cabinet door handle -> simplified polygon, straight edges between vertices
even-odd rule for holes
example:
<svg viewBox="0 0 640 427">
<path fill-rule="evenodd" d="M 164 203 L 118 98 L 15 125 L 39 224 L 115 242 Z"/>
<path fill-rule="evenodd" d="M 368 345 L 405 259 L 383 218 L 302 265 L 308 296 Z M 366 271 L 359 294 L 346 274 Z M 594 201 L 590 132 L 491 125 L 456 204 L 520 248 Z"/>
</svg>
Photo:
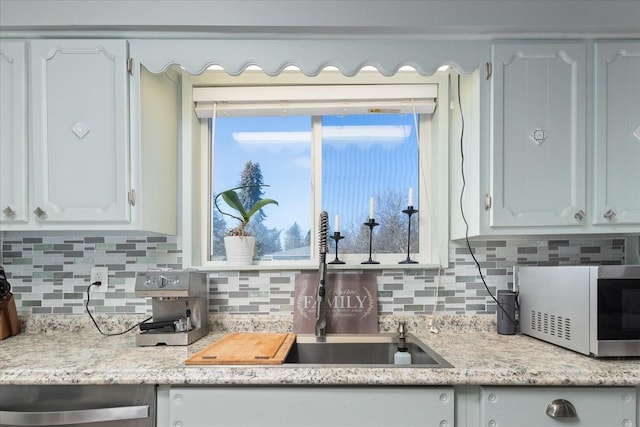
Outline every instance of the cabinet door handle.
<svg viewBox="0 0 640 427">
<path fill-rule="evenodd" d="M 610 221 L 614 219 L 616 215 L 615 211 L 612 209 L 608 209 L 603 215 L 603 217 Z"/>
<path fill-rule="evenodd" d="M 88 423 L 131 420 L 149 418 L 149 405 L 142 405 L 140 406 L 110 407 L 105 408 L 67 411 L 55 411 L 47 412 L 31 411 L 27 412 L 5 411 L 0 411 L 0 417 L 3 421 L 11 425 L 22 426 L 41 426 L 64 425 L 84 425 Z"/>
<path fill-rule="evenodd" d="M 586 213 L 581 209 L 575 213 L 574 218 L 579 221 L 581 221 L 586 217 Z"/>
<path fill-rule="evenodd" d="M 47 213 L 46 215 L 46 211 L 43 210 L 39 207 L 38 207 L 32 212 L 40 219 L 46 219 Z"/>
<path fill-rule="evenodd" d="M 548 137 L 546 130 L 543 129 L 539 127 L 537 127 L 529 134 L 529 138 L 534 142 L 539 145 L 543 143 Z"/>
<path fill-rule="evenodd" d="M 7 206 L 2 212 L 4 213 L 6 217 L 11 218 L 15 218 L 17 214 L 16 211 L 11 208 L 11 206 Z"/>
<path fill-rule="evenodd" d="M 574 406 L 570 401 L 563 399 L 556 399 L 549 403 L 546 409 L 546 413 L 549 417 L 554 418 L 577 418 L 577 412 Z"/>
</svg>

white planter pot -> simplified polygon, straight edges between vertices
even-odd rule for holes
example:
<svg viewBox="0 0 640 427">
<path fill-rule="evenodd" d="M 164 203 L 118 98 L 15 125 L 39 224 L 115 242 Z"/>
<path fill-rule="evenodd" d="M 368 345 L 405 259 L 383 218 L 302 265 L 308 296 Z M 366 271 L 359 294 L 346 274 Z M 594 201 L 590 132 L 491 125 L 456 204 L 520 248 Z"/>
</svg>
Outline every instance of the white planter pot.
<svg viewBox="0 0 640 427">
<path fill-rule="evenodd" d="M 253 257 L 255 245 L 255 237 L 251 236 L 224 236 L 226 256 L 228 265 L 237 266 L 242 266 L 251 265 Z"/>
</svg>

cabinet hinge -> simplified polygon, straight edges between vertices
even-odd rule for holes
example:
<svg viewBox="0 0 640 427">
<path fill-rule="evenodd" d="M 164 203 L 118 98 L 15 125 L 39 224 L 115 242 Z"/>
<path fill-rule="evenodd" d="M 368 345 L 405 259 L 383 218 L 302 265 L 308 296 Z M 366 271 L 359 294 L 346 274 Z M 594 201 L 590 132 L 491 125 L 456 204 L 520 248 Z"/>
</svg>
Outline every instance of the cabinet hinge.
<svg viewBox="0 0 640 427">
<path fill-rule="evenodd" d="M 127 61 L 127 70 L 132 77 L 134 74 L 134 62 L 133 58 L 129 57 Z"/>
<path fill-rule="evenodd" d="M 131 206 L 135 206 L 135 201 L 136 203 L 135 196 L 135 189 L 134 191 L 133 189 L 128 192 L 128 200 Z"/>
<path fill-rule="evenodd" d="M 492 63 L 488 62 L 486 63 L 485 64 L 485 76 L 486 80 L 489 80 L 491 78 L 492 74 Z"/>
<path fill-rule="evenodd" d="M 484 195 L 484 206 L 485 210 L 489 210 L 492 206 L 492 198 L 488 193 Z"/>
</svg>

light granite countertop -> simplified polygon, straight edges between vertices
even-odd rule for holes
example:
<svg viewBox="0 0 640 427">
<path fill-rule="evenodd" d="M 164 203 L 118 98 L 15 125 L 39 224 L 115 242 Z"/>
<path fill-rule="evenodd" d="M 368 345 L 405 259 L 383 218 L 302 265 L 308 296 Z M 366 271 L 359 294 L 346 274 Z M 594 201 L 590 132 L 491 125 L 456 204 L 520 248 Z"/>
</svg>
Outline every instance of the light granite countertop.
<svg viewBox="0 0 640 427">
<path fill-rule="evenodd" d="M 291 317 L 222 315 L 210 317 L 211 333 L 190 346 L 136 347 L 134 331 L 124 335 L 107 337 L 101 335 L 84 316 L 35 316 L 22 320 L 24 333 L 0 341 L 0 384 L 123 384 L 264 385 L 268 384 L 327 385 L 551 385 L 574 386 L 611 386 L 640 385 L 640 359 L 594 359 L 523 335 L 505 336 L 495 333 L 494 316 L 454 317 L 436 317 L 435 322 L 441 332 L 429 333 L 428 317 L 413 316 L 404 318 L 390 316 L 380 318 L 380 332 L 393 331 L 399 319 L 407 321 L 408 329 L 421 339 L 451 364 L 452 368 L 319 367 L 299 366 L 186 366 L 184 362 L 191 355 L 232 331 L 267 331 L 290 332 Z M 105 331 L 119 331 L 134 323 L 137 319 L 109 316 L 96 319 Z"/>
</svg>

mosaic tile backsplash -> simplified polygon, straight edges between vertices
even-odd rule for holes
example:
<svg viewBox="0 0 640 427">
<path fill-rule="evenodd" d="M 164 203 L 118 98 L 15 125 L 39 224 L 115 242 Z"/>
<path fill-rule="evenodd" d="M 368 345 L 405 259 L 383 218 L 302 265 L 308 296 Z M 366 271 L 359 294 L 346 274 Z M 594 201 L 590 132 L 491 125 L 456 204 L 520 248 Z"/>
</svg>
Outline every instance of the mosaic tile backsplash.
<svg viewBox="0 0 640 427">
<path fill-rule="evenodd" d="M 5 268 L 20 314 L 84 314 L 91 267 L 95 265 L 109 267 L 109 290 L 91 288 L 90 308 L 96 313 L 126 313 L 145 314 L 150 312 L 150 304 L 147 299 L 134 297 L 135 274 L 153 268 L 181 268 L 181 240 L 177 237 L 140 236 L 128 237 L 124 236 L 90 237 L 84 236 L 26 237 L 0 236 L 3 240 L 0 262 Z M 450 265 L 438 275 L 438 270 L 377 270 L 379 314 L 430 314 L 435 309 L 440 314 L 495 314 L 496 306 L 484 286 L 466 243 L 451 242 L 450 247 Z M 622 238 L 569 238 L 552 240 L 520 239 L 473 241 L 471 245 L 489 289 L 495 296 L 496 290 L 513 288 L 512 267 L 518 265 L 624 264 L 626 239 Z M 294 278 L 299 271 L 238 271 L 210 273 L 209 313 L 270 314 L 293 314 Z"/>
</svg>

